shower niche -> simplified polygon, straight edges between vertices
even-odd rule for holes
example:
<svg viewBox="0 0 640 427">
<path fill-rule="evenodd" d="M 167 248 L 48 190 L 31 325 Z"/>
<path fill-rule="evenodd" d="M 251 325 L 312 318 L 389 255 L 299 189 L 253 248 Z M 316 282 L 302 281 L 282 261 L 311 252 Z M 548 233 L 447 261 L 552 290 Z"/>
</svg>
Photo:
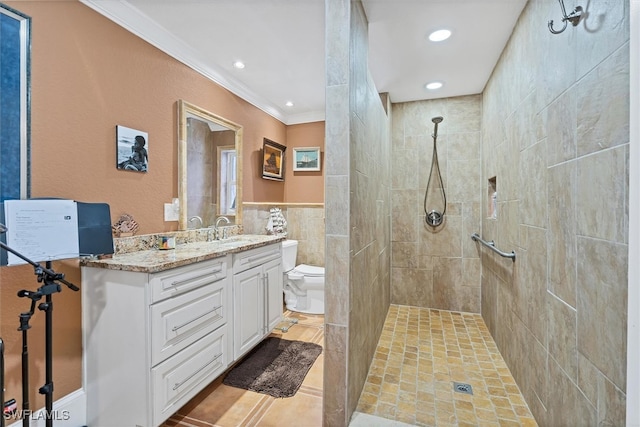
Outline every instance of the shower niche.
<svg viewBox="0 0 640 427">
<path fill-rule="evenodd" d="M 497 207 L 497 187 L 496 176 L 488 179 L 487 203 L 488 209 L 487 215 L 489 219 L 497 219 L 498 208 Z"/>
</svg>

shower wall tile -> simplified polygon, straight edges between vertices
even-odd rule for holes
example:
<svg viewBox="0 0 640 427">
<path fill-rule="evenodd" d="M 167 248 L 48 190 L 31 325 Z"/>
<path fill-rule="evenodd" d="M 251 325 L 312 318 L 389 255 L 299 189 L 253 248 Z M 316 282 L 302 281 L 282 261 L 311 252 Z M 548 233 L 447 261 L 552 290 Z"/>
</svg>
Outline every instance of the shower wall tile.
<svg viewBox="0 0 640 427">
<path fill-rule="evenodd" d="M 549 324 L 549 354 L 573 381 L 577 381 L 577 367 L 578 361 L 576 343 L 576 310 L 549 294 L 548 300 Z"/>
<path fill-rule="evenodd" d="M 447 166 L 447 181 L 444 189 L 449 192 L 447 198 L 455 202 L 464 202 L 480 201 L 480 171 L 478 165 L 479 159 L 473 160 L 449 160 Z"/>
<path fill-rule="evenodd" d="M 543 140 L 522 151 L 521 155 L 519 184 L 520 192 L 520 204 L 519 211 L 521 223 L 540 227 L 544 227 L 547 223 L 547 173 L 545 153 L 546 146 Z"/>
<path fill-rule="evenodd" d="M 621 47 L 609 57 L 584 77 L 576 88 L 577 98 L 577 151 L 580 156 L 629 142 L 629 47 L 628 43 Z"/>
<path fill-rule="evenodd" d="M 547 307 L 547 277 L 538 273 L 545 270 L 547 265 L 546 230 L 541 228 L 527 226 L 523 226 L 521 234 L 525 237 L 526 242 L 524 246 L 525 250 L 518 251 L 517 261 L 504 270 L 512 274 L 505 279 L 512 287 L 512 294 L 516 313 L 533 336 L 541 343 L 546 346 L 548 338 L 549 318 Z"/>
<path fill-rule="evenodd" d="M 417 188 L 417 180 L 418 176 L 416 172 L 418 165 L 418 159 L 414 148 L 410 148 L 408 149 L 394 149 L 394 153 L 392 157 L 392 169 L 397 172 L 392 175 L 392 189 L 413 189 Z"/>
<path fill-rule="evenodd" d="M 628 195 L 629 89 L 629 2 L 600 1 L 588 5 L 588 14 L 578 27 L 569 26 L 562 35 L 553 35 L 541 24 L 558 15 L 558 3 L 551 0 L 529 0 L 523 11 L 483 93 L 482 105 L 481 192 L 481 235 L 503 250 L 516 250 L 515 264 L 484 249 L 477 249 L 482 266 L 481 313 L 539 425 L 624 425 L 626 354 Z M 485 185 L 491 177 L 496 177 L 499 207 L 497 220 L 486 218 L 488 203 Z M 434 263 L 434 293 L 437 288 L 437 267 Z"/>
<path fill-rule="evenodd" d="M 480 251 L 479 245 L 470 238 L 473 233 L 480 233 L 482 225 L 481 206 L 481 202 L 464 202 L 462 208 L 462 240 L 463 258 L 479 258 Z M 480 275 L 478 275 L 478 279 L 480 279 Z"/>
<path fill-rule="evenodd" d="M 602 151 L 596 154 L 578 159 L 577 166 L 576 214 L 577 222 L 577 234 L 613 241 L 624 241 L 627 233 L 625 226 L 625 203 L 627 176 L 623 173 L 626 169 L 626 146 Z"/>
<path fill-rule="evenodd" d="M 419 238 L 420 245 L 419 250 L 421 255 L 454 258 L 462 258 L 462 216 L 451 216 L 445 215 L 446 218 L 440 230 L 435 231 L 422 220 Z"/>
<path fill-rule="evenodd" d="M 548 134 L 547 141 L 547 163 L 549 167 L 570 160 L 575 159 L 577 151 L 576 140 L 576 127 L 567 124 L 577 122 L 577 97 L 575 91 L 567 91 L 556 100 L 546 109 Z"/>
<path fill-rule="evenodd" d="M 447 99 L 446 114 L 447 127 L 446 129 L 447 133 L 478 132 L 481 127 L 481 119 L 482 99 L 482 95 L 472 95 L 468 96 L 456 97 Z M 434 114 L 437 116 L 443 114 Z"/>
<path fill-rule="evenodd" d="M 349 301 L 349 253 L 348 238 L 343 236 L 326 236 L 326 245 L 325 292 L 325 320 L 340 325 L 347 325 L 348 321 Z"/>
<path fill-rule="evenodd" d="M 344 236 L 348 235 L 350 225 L 348 216 L 347 216 L 350 198 L 349 187 L 349 177 L 346 175 L 327 175 L 325 178 L 325 193 L 326 221 L 326 233 L 329 235 L 340 235 Z"/>
<path fill-rule="evenodd" d="M 417 229 L 419 221 L 419 204 L 417 198 L 417 192 L 414 190 L 392 190 L 392 241 L 397 242 L 407 242 L 416 241 L 418 237 Z"/>
<path fill-rule="evenodd" d="M 418 268 L 418 246 L 416 242 L 398 242 L 394 241 L 392 244 L 392 267 L 405 268 Z"/>
<path fill-rule="evenodd" d="M 326 92 L 325 145 L 325 159 L 324 163 L 325 173 L 325 178 L 331 176 L 348 176 L 351 161 L 349 148 L 345 141 L 349 141 L 350 132 L 349 119 L 349 103 L 347 102 L 349 91 L 349 86 L 345 84 L 334 86 L 327 86 Z M 325 198 L 331 193 L 325 188 Z"/>
<path fill-rule="evenodd" d="M 547 239 L 549 286 L 550 291 L 566 303 L 575 308 L 576 304 L 576 213 L 575 209 L 576 167 L 576 162 L 568 162 L 548 169 L 548 211 L 549 215 Z"/>
<path fill-rule="evenodd" d="M 578 379 L 577 384 L 581 391 L 589 401 L 592 406 L 597 407 L 598 395 L 598 379 L 601 374 L 600 372 L 582 353 L 578 352 Z"/>
<path fill-rule="evenodd" d="M 548 392 L 549 390 L 547 422 L 549 426 L 567 426 L 571 425 L 582 426 L 588 426 L 597 425 L 597 417 L 596 408 L 592 406 L 589 402 L 574 384 L 570 378 L 566 376 L 559 365 L 555 362 L 553 358 L 549 358 L 548 366 L 549 378 Z"/>
<path fill-rule="evenodd" d="M 603 61 L 614 51 L 628 41 L 630 32 L 629 9 L 629 2 L 612 0 L 602 0 L 588 3 L 588 14 L 583 24 L 587 28 L 597 28 L 597 31 L 576 32 L 576 49 L 580 54 L 576 55 L 578 79 L 583 76 Z"/>
<path fill-rule="evenodd" d="M 447 157 L 456 160 L 479 160 L 481 157 L 480 153 L 481 145 L 481 133 L 477 131 L 473 132 L 458 133 L 454 133 L 447 135 L 448 148 Z"/>
<path fill-rule="evenodd" d="M 618 387 L 623 390 L 626 388 L 627 286 L 627 245 L 583 237 L 579 237 L 577 242 L 578 266 L 577 276 L 578 288 L 577 314 L 578 324 L 577 338 L 578 350 Z"/>
<path fill-rule="evenodd" d="M 347 363 L 347 327 L 332 324 L 325 322 L 324 364 L 323 373 L 324 377 L 323 384 L 323 426 L 346 426 L 350 417 L 346 412 L 345 406 L 348 376 Z"/>
<path fill-rule="evenodd" d="M 325 35 L 325 63 L 326 67 L 325 74 L 327 88 L 338 85 L 345 85 L 349 82 L 350 66 L 349 56 L 350 24 L 350 3 L 343 0 L 327 0 L 325 3 L 325 24 L 326 28 Z M 327 112 L 332 111 L 328 103 L 326 109 Z M 331 122 L 327 120 L 328 125 Z"/>
<path fill-rule="evenodd" d="M 335 383 L 341 388 L 324 394 L 324 426 L 346 426 L 356 406 L 390 302 L 391 262 L 391 233 L 392 179 L 391 175 L 392 137 L 389 119 L 368 71 L 368 25 L 362 4 L 358 1 L 342 0 L 331 0 L 326 7 L 327 33 L 327 86 L 325 168 L 326 260 L 325 279 L 327 306 L 326 321 L 340 329 L 344 345 L 340 353 L 332 353 L 325 361 L 325 372 L 337 373 L 342 379 Z M 415 201 L 415 189 L 411 187 L 409 200 Z M 333 382 L 335 378 L 325 375 L 325 383 Z M 394 139 L 397 146 L 398 135 L 396 131 Z M 411 217 L 405 224 L 411 224 Z"/>
<path fill-rule="evenodd" d="M 598 425 L 607 426 L 620 426 L 625 425 L 626 419 L 626 397 L 623 392 L 604 376 L 600 376 L 598 380 Z"/>
</svg>

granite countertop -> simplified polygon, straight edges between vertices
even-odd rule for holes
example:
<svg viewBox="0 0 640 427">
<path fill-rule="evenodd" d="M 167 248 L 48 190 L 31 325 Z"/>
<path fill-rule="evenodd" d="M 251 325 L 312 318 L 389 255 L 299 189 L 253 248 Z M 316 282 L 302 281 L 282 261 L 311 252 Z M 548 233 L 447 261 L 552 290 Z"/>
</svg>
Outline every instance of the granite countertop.
<svg viewBox="0 0 640 427">
<path fill-rule="evenodd" d="M 285 240 L 286 236 L 266 235 L 237 235 L 227 239 L 211 241 L 202 241 L 179 244 L 175 249 L 164 250 L 154 249 L 115 254 L 111 258 L 97 259 L 85 258 L 80 260 L 80 265 L 84 267 L 92 267 L 128 271 L 152 273 L 187 265 L 263 246 Z"/>
</svg>

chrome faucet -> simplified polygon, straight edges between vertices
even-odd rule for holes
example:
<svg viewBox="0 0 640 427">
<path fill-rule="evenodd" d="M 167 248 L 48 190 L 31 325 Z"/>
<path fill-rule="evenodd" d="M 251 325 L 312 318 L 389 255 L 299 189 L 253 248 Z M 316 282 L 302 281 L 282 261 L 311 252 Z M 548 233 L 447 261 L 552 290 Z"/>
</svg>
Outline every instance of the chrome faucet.
<svg viewBox="0 0 640 427">
<path fill-rule="evenodd" d="M 200 227 L 198 228 L 202 228 L 203 226 L 203 221 L 201 217 L 199 216 L 193 216 L 189 218 L 188 221 L 189 224 L 193 222 L 194 220 L 198 220 L 200 223 Z"/>
<path fill-rule="evenodd" d="M 220 240 L 220 237 L 218 229 L 220 225 L 220 221 L 224 221 L 226 225 L 230 223 L 230 221 L 227 217 L 223 216 L 219 216 L 216 220 L 214 228 L 215 236 L 215 240 Z M 223 239 L 226 238 L 226 233 L 223 232 Z"/>
</svg>

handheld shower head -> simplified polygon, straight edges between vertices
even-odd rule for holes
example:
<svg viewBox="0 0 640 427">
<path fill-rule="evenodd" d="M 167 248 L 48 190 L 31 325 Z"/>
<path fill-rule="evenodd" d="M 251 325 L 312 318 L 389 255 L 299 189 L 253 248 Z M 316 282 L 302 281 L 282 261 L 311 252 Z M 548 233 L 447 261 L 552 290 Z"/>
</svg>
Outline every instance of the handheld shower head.
<svg viewBox="0 0 640 427">
<path fill-rule="evenodd" d="M 441 123 L 443 121 L 443 117 L 442 116 L 432 117 L 432 122 L 436 124 Z"/>
</svg>

